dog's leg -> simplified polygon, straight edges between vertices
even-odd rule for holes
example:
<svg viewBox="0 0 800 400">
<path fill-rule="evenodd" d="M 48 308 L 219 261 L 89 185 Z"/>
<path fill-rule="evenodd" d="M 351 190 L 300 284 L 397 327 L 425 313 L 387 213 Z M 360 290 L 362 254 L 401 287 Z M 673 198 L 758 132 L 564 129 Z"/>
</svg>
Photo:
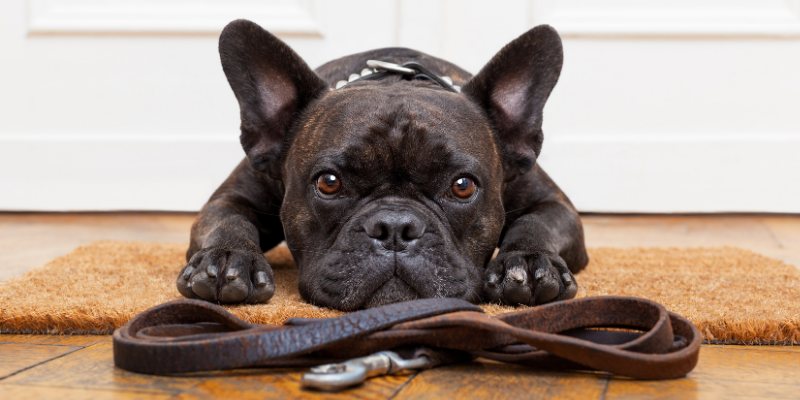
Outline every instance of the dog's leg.
<svg viewBox="0 0 800 400">
<path fill-rule="evenodd" d="M 484 293 L 487 300 L 515 305 L 520 304 L 532 305 L 572 298 L 577 294 L 578 285 L 573 274 L 583 269 L 589 261 L 585 249 L 583 231 L 579 215 L 570 201 L 542 169 L 536 166 L 528 173 L 509 183 L 506 189 L 508 196 L 506 200 L 507 219 L 498 254 L 485 271 Z"/>
<path fill-rule="evenodd" d="M 582 228 L 578 214 L 568 199 L 536 163 L 542 148 L 544 136 L 542 128 L 544 106 L 559 77 L 563 60 L 563 51 L 560 37 L 552 27 L 541 25 L 528 31 L 504 47 L 479 73 L 463 86 L 462 92 L 484 108 L 496 131 L 503 155 L 506 184 L 503 195 L 506 220 L 500 242 L 500 251 L 485 273 L 484 295 L 488 300 L 505 302 L 511 304 L 537 304 L 574 297 L 577 293 L 577 284 L 572 273 L 582 269 L 588 261 L 584 248 Z"/>
<path fill-rule="evenodd" d="M 264 303 L 273 296 L 275 288 L 272 271 L 262 252 L 283 240 L 283 233 L 277 213 L 279 207 L 269 208 L 271 198 L 278 206 L 280 195 L 273 190 L 278 190 L 277 185 L 253 170 L 245 159 L 236 169 L 202 209 L 192 228 L 190 248 L 187 252 L 187 264 L 180 272 L 176 281 L 179 292 L 189 298 L 200 298 L 210 301 L 229 303 L 245 302 L 252 303 Z"/>
<path fill-rule="evenodd" d="M 240 106 L 241 124 L 240 140 L 247 157 L 221 186 L 202 210 L 192 229 L 191 247 L 187 253 L 188 262 L 177 279 L 177 287 L 184 296 L 229 303 L 240 302 L 260 303 L 270 300 L 275 289 L 271 270 L 262 252 L 283 240 L 284 234 L 278 211 L 283 199 L 280 156 L 284 149 L 286 135 L 296 118 L 310 102 L 328 92 L 328 85 L 317 76 L 294 51 L 276 37 L 250 21 L 236 20 L 225 27 L 220 37 L 219 48 L 222 67 Z"/>
</svg>

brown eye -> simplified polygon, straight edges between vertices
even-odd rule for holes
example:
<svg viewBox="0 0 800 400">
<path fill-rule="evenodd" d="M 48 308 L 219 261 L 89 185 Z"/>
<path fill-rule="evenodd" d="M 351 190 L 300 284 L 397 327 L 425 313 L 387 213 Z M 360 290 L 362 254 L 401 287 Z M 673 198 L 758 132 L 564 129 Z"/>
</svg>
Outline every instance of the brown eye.
<svg viewBox="0 0 800 400">
<path fill-rule="evenodd" d="M 324 197 L 328 197 L 332 196 L 336 194 L 340 191 L 341 187 L 341 183 L 340 179 L 336 175 L 328 173 L 323 173 L 318 177 L 317 182 L 317 189 L 320 194 Z"/>
<path fill-rule="evenodd" d="M 476 191 L 476 186 L 473 180 L 469 178 L 465 177 L 461 177 L 455 181 L 452 185 L 452 192 L 456 199 L 463 201 L 470 200 Z"/>
</svg>

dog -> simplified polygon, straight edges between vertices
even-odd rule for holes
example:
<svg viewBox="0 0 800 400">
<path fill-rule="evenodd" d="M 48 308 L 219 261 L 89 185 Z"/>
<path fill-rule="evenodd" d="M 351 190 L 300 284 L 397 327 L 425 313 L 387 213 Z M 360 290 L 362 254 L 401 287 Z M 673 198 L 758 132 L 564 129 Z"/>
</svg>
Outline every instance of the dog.
<svg viewBox="0 0 800 400">
<path fill-rule="evenodd" d="M 177 289 L 186 297 L 224 303 L 266 303 L 275 293 L 272 271 L 262 253 L 285 240 L 296 263 L 301 297 L 312 304 L 348 311 L 421 298 L 452 297 L 474 302 L 486 301 L 517 305 L 536 305 L 575 297 L 578 287 L 574 275 L 588 263 L 580 217 L 569 199 L 536 163 L 543 142 L 542 109 L 558 79 L 563 60 L 561 40 L 554 28 L 539 25 L 503 47 L 475 77 L 450 62 L 405 48 L 387 48 L 346 56 L 313 70 L 286 44 L 251 21 L 235 20 L 225 27 L 218 41 L 222 67 L 241 109 L 241 142 L 246 156 L 201 210 L 192 228 L 186 264 L 177 277 Z M 391 73 L 411 61 L 428 73 Z M 389 69 L 369 68 L 369 60 L 381 61 Z M 376 79 L 360 79 L 372 74 Z"/>
</svg>

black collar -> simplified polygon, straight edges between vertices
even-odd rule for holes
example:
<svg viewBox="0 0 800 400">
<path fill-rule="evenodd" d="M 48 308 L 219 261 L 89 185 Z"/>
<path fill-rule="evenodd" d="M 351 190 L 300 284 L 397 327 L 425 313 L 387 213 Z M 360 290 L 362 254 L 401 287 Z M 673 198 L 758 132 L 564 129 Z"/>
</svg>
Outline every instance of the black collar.
<svg viewBox="0 0 800 400">
<path fill-rule="evenodd" d="M 368 68 L 363 69 L 360 75 L 355 73 L 350 75 L 348 81 L 342 80 L 337 82 L 333 90 L 339 89 L 352 82 L 371 80 L 377 80 L 390 75 L 400 75 L 409 80 L 418 79 L 424 79 L 429 80 L 450 91 L 456 93 L 460 93 L 460 86 L 452 85 L 452 81 L 448 76 L 441 77 L 433 73 L 422 65 L 416 62 L 407 62 L 401 65 L 377 60 L 368 60 L 367 63 Z"/>
</svg>

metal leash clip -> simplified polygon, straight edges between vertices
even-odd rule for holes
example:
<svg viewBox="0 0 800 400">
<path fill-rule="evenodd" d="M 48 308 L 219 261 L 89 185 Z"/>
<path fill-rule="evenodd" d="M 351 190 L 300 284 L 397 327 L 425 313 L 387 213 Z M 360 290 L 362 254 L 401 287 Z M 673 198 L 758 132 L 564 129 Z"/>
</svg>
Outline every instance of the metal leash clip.
<svg viewBox="0 0 800 400">
<path fill-rule="evenodd" d="M 390 351 L 382 351 L 368 356 L 357 358 L 340 363 L 326 364 L 312 368 L 310 373 L 304 374 L 301 381 L 302 387 L 330 391 L 338 391 L 362 383 L 368 378 L 381 375 L 393 374 L 401 370 L 414 369 L 424 369 L 430 367 L 431 362 L 428 357 L 422 356 L 408 360 L 401 358 L 397 353 Z"/>
</svg>

